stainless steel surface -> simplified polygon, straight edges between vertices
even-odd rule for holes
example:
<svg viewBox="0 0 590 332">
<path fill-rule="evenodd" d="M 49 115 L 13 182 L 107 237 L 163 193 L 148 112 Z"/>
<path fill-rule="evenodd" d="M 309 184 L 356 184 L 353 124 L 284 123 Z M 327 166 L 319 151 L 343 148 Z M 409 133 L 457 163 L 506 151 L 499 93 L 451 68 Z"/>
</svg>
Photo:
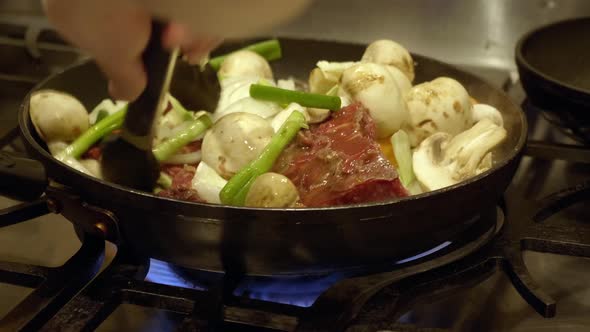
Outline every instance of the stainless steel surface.
<svg viewBox="0 0 590 332">
<path fill-rule="evenodd" d="M 414 52 L 431 56 L 450 63 L 514 69 L 513 55 L 515 43 L 522 34 L 539 25 L 566 18 L 590 15 L 590 1 L 578 0 L 426 0 L 405 1 L 401 0 L 316 0 L 309 9 L 306 15 L 280 29 L 280 34 L 313 38 L 365 42 L 369 42 L 378 38 L 389 38 L 400 42 Z"/>
<path fill-rule="evenodd" d="M 457 64 L 482 76 L 498 86 L 505 86 L 515 81 L 513 55 L 514 45 L 521 34 L 536 26 L 565 18 L 590 15 L 590 1 L 582 0 L 463 0 L 405 0 L 316 0 L 306 15 L 275 31 L 280 35 L 363 42 L 369 42 L 378 38 L 391 38 L 400 42 L 412 51 Z M 590 260 L 537 253 L 525 253 L 525 260 L 535 279 L 558 303 L 557 318 L 544 320 L 529 307 L 502 274 L 497 274 L 485 282 L 446 299 L 418 309 L 405 319 L 420 320 L 425 326 L 429 322 L 438 322 L 439 326 L 465 331 L 573 331 L 590 330 Z M 29 45 L 26 41 L 2 34 L 1 23 L 31 24 L 33 30 L 47 23 L 39 15 L 39 1 L 3 0 L 0 4 L 0 136 L 16 123 L 16 107 L 33 82 L 77 58 L 77 53 L 62 45 Z M 50 266 L 61 265 L 80 245 L 69 222 L 56 215 L 51 215 L 0 230 L 0 260 L 24 262 Z M 539 197 L 556 190 L 570 186 L 590 177 L 587 166 L 559 161 L 551 162 L 535 160 L 526 157 L 513 183 L 527 187 L 526 195 Z M 574 143 L 540 117 L 534 117 L 531 126 L 531 138 L 570 143 Z M 27 289 L 0 284 L 0 317 L 26 295 Z M 590 221 L 590 210 L 577 206 L 554 218 L 550 222 L 573 223 Z M 118 315 L 101 326 L 105 331 L 140 325 L 126 322 L 135 316 L 132 309 L 129 315 Z M 525 96 L 517 84 L 509 92 L 516 101 L 522 101 Z M 0 197 L 0 208 L 16 203 Z M 513 192 L 509 191 L 507 198 L 510 203 Z M 42 51 L 35 57 L 35 48 Z M 148 321 L 156 318 L 147 316 Z"/>
</svg>

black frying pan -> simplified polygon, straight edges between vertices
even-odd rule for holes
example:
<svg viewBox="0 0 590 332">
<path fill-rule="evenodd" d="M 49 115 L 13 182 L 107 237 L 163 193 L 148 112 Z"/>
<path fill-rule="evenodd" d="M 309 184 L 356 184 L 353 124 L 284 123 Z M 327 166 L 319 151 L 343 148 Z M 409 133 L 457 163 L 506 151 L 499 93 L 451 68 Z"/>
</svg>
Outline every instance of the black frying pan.
<svg viewBox="0 0 590 332">
<path fill-rule="evenodd" d="M 36 134 L 29 118 L 28 99 L 23 103 L 19 116 L 19 123 L 27 150 L 43 164 L 50 178 L 70 188 L 56 188 L 55 184 L 46 191 L 52 208 L 60 211 L 80 229 L 87 231 L 99 230 L 138 253 L 190 268 L 219 271 L 226 269 L 239 269 L 248 274 L 301 274 L 320 273 L 362 265 L 389 262 L 418 253 L 455 238 L 465 230 L 481 220 L 478 216 L 482 211 L 496 204 L 514 175 L 525 140 L 527 127 L 522 111 L 502 92 L 476 77 L 445 64 L 416 54 L 416 83 L 447 75 L 459 80 L 476 99 L 493 105 L 502 111 L 509 137 L 496 152 L 494 169 L 458 185 L 434 192 L 384 203 L 325 208 L 285 209 L 257 209 L 193 203 L 160 198 L 151 194 L 132 190 L 86 176 L 55 160 L 47 151 L 43 142 Z M 365 46 L 343 43 L 307 40 L 281 39 L 284 58 L 272 64 L 276 77 L 294 76 L 305 80 L 318 59 L 349 61 L 361 58 Z M 56 89 L 76 95 L 89 109 L 107 96 L 105 80 L 93 63 L 86 63 L 71 68 L 40 83 L 35 89 Z M 171 91 L 182 100 L 182 93 L 177 89 L 181 82 L 176 81 Z M 219 51 L 224 52 L 240 45 L 230 45 Z M 185 73 L 189 68 L 181 66 L 178 70 Z"/>
<path fill-rule="evenodd" d="M 580 138 L 586 142 L 590 142 L 590 17 L 558 22 L 538 28 L 524 35 L 516 46 L 516 61 L 523 87 L 533 105 L 558 117 L 564 125 L 570 129 Z"/>
</svg>

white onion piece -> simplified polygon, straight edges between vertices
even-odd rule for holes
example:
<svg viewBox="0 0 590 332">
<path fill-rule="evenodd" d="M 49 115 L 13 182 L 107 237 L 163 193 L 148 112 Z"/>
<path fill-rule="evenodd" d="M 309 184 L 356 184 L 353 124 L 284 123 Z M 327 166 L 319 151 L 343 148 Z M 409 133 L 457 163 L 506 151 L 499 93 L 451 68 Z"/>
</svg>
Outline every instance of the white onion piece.
<svg viewBox="0 0 590 332">
<path fill-rule="evenodd" d="M 295 91 L 296 89 L 296 85 L 294 79 L 290 78 L 288 79 L 279 79 L 277 82 L 277 87 L 278 87 L 282 89 L 292 90 Z"/>
<path fill-rule="evenodd" d="M 99 103 L 89 114 L 89 121 L 90 125 L 94 125 L 100 112 L 101 111 L 105 111 L 110 115 L 122 109 L 127 103 L 126 101 L 118 101 L 114 102 L 110 99 L 105 99 Z"/>
<path fill-rule="evenodd" d="M 275 133 L 278 132 L 281 127 L 285 122 L 290 115 L 295 111 L 299 112 L 303 114 L 307 122 L 309 122 L 310 118 L 309 114 L 306 112 L 306 108 L 302 107 L 300 104 L 294 103 L 290 103 L 287 108 L 277 114 L 270 122 L 273 129 Z"/>
<path fill-rule="evenodd" d="M 176 154 L 164 161 L 161 162 L 164 164 L 176 164 L 174 165 L 183 164 L 195 164 L 201 161 L 201 151 L 197 151 L 193 152 L 180 154 Z"/>
<path fill-rule="evenodd" d="M 64 157 L 62 158 L 55 158 L 57 159 L 63 163 L 87 175 L 95 177 L 95 175 L 90 171 L 81 163 L 76 159 L 72 157 Z"/>
<path fill-rule="evenodd" d="M 192 188 L 197 191 L 198 195 L 208 203 L 221 204 L 219 194 L 222 189 L 226 185 L 227 181 L 223 178 L 212 168 L 204 162 L 200 162 L 197 168 L 191 184 Z"/>
</svg>

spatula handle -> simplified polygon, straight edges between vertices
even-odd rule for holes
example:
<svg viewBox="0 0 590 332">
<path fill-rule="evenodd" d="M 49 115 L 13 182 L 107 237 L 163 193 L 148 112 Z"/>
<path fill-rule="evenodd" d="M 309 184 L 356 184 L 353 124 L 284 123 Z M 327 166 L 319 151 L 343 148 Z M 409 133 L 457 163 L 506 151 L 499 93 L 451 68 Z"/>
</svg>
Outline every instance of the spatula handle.
<svg viewBox="0 0 590 332">
<path fill-rule="evenodd" d="M 164 99 L 170 83 L 171 75 L 170 71 L 173 70 L 177 55 L 175 51 L 171 53 L 164 49 L 162 42 L 162 34 L 165 27 L 164 23 L 157 21 L 153 21 L 150 40 L 142 56 L 147 76 L 147 86 L 140 96 L 134 101 L 129 104 L 123 127 L 123 138 L 134 145 L 138 148 L 146 151 L 151 150 L 152 131 L 154 123 L 161 105 Z"/>
</svg>

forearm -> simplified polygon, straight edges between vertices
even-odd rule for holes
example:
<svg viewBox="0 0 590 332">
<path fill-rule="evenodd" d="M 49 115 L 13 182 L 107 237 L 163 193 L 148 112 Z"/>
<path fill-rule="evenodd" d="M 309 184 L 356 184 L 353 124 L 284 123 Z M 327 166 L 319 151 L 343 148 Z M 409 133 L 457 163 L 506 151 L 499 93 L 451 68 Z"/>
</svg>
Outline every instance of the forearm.
<svg viewBox="0 0 590 332">
<path fill-rule="evenodd" d="M 266 32 L 272 27 L 278 24 L 284 23 L 302 13 L 311 0 L 170 0 L 166 1 L 160 0 L 135 0 L 145 6 L 155 15 L 183 23 L 197 35 L 219 36 L 227 38 L 246 37 Z"/>
</svg>

